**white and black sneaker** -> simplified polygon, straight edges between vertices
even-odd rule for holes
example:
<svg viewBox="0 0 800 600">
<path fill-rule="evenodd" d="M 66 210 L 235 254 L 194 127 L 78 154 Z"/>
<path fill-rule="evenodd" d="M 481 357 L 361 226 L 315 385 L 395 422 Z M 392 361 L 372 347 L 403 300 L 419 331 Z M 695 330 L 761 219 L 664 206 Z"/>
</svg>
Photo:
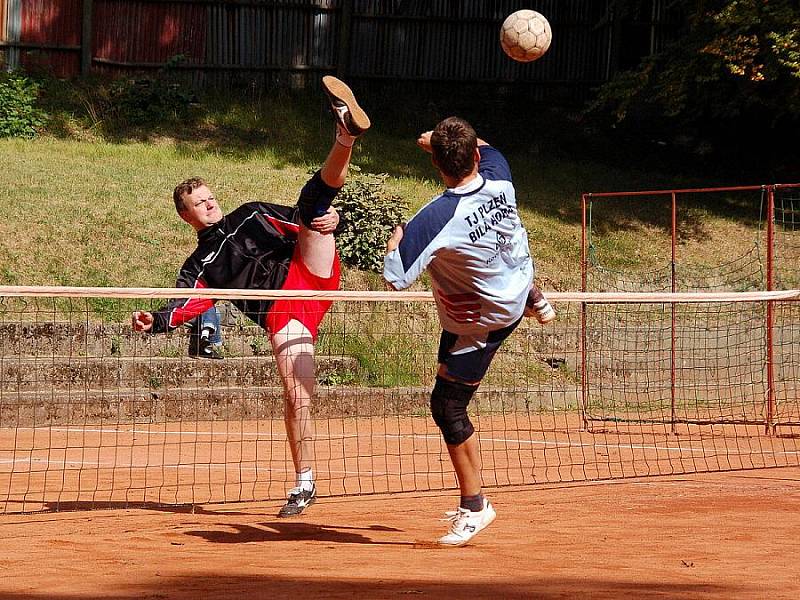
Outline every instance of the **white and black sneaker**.
<svg viewBox="0 0 800 600">
<path fill-rule="evenodd" d="M 538 288 L 532 287 L 529 292 L 524 313 L 524 317 L 535 317 L 540 324 L 544 325 L 553 321 L 556 317 L 556 313 L 553 307 Z"/>
<path fill-rule="evenodd" d="M 222 344 L 214 344 L 209 341 L 208 338 L 200 338 L 191 342 L 189 352 L 189 356 L 192 358 L 223 359 Z"/>
<path fill-rule="evenodd" d="M 445 521 L 450 521 L 450 528 L 449 532 L 438 540 L 441 545 L 456 547 L 464 545 L 470 541 L 474 536 L 487 527 L 495 520 L 496 513 L 488 499 L 483 498 L 483 510 L 475 512 L 460 507 L 455 511 L 447 511 Z"/>
<path fill-rule="evenodd" d="M 358 104 L 352 91 L 345 83 L 333 76 L 323 76 L 322 81 L 323 89 L 328 97 L 333 114 L 338 126 L 342 129 L 344 133 L 352 137 L 358 137 L 371 127 L 371 121 L 365 112 Z"/>
<path fill-rule="evenodd" d="M 300 515 L 306 508 L 314 503 L 316 499 L 316 493 L 315 486 L 312 485 L 312 490 L 307 490 L 300 487 L 296 487 L 289 490 L 286 504 L 280 510 L 277 517 L 288 517 Z"/>
</svg>

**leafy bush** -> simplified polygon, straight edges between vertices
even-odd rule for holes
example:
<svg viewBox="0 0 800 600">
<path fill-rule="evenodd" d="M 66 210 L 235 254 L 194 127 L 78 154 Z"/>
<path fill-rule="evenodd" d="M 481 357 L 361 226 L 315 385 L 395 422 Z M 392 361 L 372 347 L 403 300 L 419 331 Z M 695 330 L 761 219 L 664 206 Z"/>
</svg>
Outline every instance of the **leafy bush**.
<svg viewBox="0 0 800 600">
<path fill-rule="evenodd" d="M 398 196 L 389 193 L 385 188 L 386 174 L 359 174 L 356 166 L 351 166 L 351 176 L 336 198 L 334 204 L 340 215 L 341 220 L 337 236 L 337 247 L 341 260 L 346 264 L 363 270 L 382 272 L 386 243 L 396 225 L 402 222 L 409 205 Z"/>
<path fill-rule="evenodd" d="M 117 120 L 134 125 L 145 125 L 184 119 L 188 116 L 191 106 L 195 101 L 194 94 L 180 84 L 157 78 L 144 78 L 133 80 L 124 79 L 115 81 L 110 87 L 109 94 L 113 115 Z"/>
<path fill-rule="evenodd" d="M 597 98 L 586 113 L 591 117 L 611 117 L 616 126 L 640 130 L 645 127 L 667 138 L 687 138 L 700 155 L 705 151 L 701 138 L 713 139 L 719 148 L 733 152 L 756 145 L 769 149 L 777 144 L 763 142 L 777 138 L 794 140 L 789 131 L 795 131 L 800 122 L 800 24 L 797 18 L 797 0 L 711 0 L 700 3 L 685 3 L 687 25 L 681 36 L 659 54 L 644 58 L 637 68 L 621 73 L 600 88 Z"/>
<path fill-rule="evenodd" d="M 37 129 L 45 124 L 46 116 L 44 112 L 36 106 L 40 87 L 37 82 L 19 73 L 0 73 L 0 137 L 14 137 L 33 138 L 37 133 Z"/>
<path fill-rule="evenodd" d="M 47 130 L 54 135 L 69 137 L 82 131 L 116 136 L 139 135 L 143 132 L 151 132 L 161 126 L 180 126 L 182 130 L 193 123 L 198 114 L 198 101 L 194 90 L 188 82 L 179 81 L 179 75 L 165 68 L 152 75 L 137 77 L 112 78 L 106 74 L 97 74 L 69 80 L 61 80 L 51 77 L 43 77 L 36 80 L 41 84 L 40 104 L 48 113 Z"/>
</svg>

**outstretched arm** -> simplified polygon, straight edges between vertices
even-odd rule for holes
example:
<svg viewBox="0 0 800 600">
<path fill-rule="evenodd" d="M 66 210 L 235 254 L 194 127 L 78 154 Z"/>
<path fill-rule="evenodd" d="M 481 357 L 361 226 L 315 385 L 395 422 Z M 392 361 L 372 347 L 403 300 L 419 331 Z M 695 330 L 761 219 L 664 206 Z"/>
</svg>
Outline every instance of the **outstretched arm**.
<svg viewBox="0 0 800 600">
<path fill-rule="evenodd" d="M 145 311 L 134 311 L 132 315 L 132 326 L 135 332 L 149 332 L 154 334 L 168 332 L 178 327 L 184 323 L 202 314 L 214 306 L 215 300 L 208 298 L 186 298 L 172 300 L 164 307 L 153 312 Z"/>
<path fill-rule="evenodd" d="M 135 311 L 132 316 L 132 326 L 135 331 L 146 332 L 156 334 L 171 331 L 195 317 L 203 313 L 214 305 L 215 301 L 210 298 L 189 298 L 172 299 L 164 307 L 151 311 Z M 179 273 L 176 283 L 177 288 L 186 288 L 186 295 L 191 294 L 191 289 L 204 288 L 208 287 L 206 283 L 200 276 L 203 266 L 201 262 L 195 258 L 194 254 L 186 260 Z"/>
</svg>

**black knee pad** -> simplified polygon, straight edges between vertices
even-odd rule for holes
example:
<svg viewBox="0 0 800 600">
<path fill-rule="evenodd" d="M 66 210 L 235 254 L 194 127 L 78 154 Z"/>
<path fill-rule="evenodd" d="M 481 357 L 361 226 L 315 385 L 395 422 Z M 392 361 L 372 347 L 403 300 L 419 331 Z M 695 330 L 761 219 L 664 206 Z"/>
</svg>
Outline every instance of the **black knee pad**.
<svg viewBox="0 0 800 600">
<path fill-rule="evenodd" d="M 431 409 L 434 421 L 440 429 L 447 444 L 452 445 L 459 445 L 468 439 L 474 432 L 474 428 L 468 416 L 467 407 L 478 386 L 469 385 L 447 380 L 438 376 L 431 395 Z"/>
<path fill-rule="evenodd" d="M 322 179 L 318 170 L 305 185 L 301 191 L 297 204 L 301 220 L 307 227 L 311 228 L 311 221 L 315 218 L 324 215 L 327 211 L 338 192 L 339 189 L 328 186 Z"/>
</svg>

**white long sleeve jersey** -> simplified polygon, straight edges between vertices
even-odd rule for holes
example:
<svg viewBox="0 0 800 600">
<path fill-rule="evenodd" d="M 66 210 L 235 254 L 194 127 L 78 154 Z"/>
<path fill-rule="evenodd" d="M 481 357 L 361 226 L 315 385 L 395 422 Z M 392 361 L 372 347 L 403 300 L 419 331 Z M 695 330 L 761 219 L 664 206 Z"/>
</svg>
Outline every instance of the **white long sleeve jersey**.
<svg viewBox="0 0 800 600">
<path fill-rule="evenodd" d="M 522 316 L 527 295 L 534 276 L 534 268 L 529 249 L 527 234 L 519 218 L 509 165 L 500 152 L 489 146 L 479 146 L 481 157 L 477 177 L 461 187 L 449 189 L 429 202 L 408 221 L 399 247 L 385 257 L 384 278 L 396 289 L 406 289 L 427 269 L 431 275 L 433 290 L 442 327 L 455 334 L 478 334 L 510 325 Z"/>
</svg>

